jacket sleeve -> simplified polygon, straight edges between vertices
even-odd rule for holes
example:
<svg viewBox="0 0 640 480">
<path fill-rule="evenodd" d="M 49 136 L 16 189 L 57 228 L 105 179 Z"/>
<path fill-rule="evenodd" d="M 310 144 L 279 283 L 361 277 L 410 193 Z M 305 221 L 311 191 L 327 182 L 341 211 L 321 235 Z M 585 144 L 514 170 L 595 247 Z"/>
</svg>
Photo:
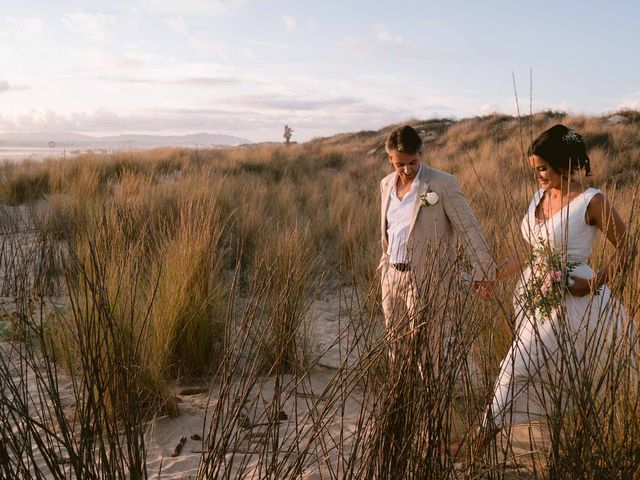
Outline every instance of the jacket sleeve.
<svg viewBox="0 0 640 480">
<path fill-rule="evenodd" d="M 387 246 L 384 238 L 384 234 L 382 234 L 381 239 L 381 244 L 382 254 L 377 269 L 379 273 L 388 262 L 388 256 L 386 252 L 386 248 Z M 384 194 L 386 179 L 383 179 L 380 183 L 380 194 L 379 205 L 383 201 L 382 197 Z M 382 217 L 383 214 L 380 208 L 380 212 L 379 225 L 385 220 Z"/>
<path fill-rule="evenodd" d="M 446 186 L 443 190 L 443 207 L 457 237 L 461 241 L 474 268 L 471 280 L 494 280 L 496 269 L 495 263 L 483 236 L 481 228 L 467 200 L 464 196 L 457 180 L 454 176 L 448 176 Z"/>
</svg>

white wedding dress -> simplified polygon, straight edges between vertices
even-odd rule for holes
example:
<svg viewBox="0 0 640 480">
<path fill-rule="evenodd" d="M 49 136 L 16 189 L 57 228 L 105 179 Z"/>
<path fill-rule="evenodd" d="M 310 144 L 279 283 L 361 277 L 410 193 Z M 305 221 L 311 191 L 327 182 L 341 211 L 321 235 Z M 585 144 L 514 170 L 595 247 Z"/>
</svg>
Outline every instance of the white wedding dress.
<svg viewBox="0 0 640 480">
<path fill-rule="evenodd" d="M 528 266 L 523 272 L 514 294 L 515 322 L 515 335 L 511 346 L 502 363 L 495 387 L 493 398 L 484 423 L 499 428 L 542 421 L 557 408 L 567 408 L 570 386 L 585 378 L 597 381 L 613 365 L 621 366 L 629 358 L 635 334 L 623 307 L 610 294 L 609 289 L 604 285 L 597 294 L 577 298 L 566 292 L 560 306 L 545 318 L 525 301 L 527 289 L 533 284 L 532 276 L 546 273 L 534 271 L 536 267 Z M 535 211 L 545 191 L 540 189 L 535 195 L 521 224 L 522 234 L 535 251 L 544 241 L 576 266 L 570 275 L 590 279 L 594 274 L 588 263 L 598 229 L 585 223 L 585 214 L 589 202 L 600 190 L 588 188 L 552 217 L 543 222 L 535 218 Z M 594 396 L 603 395 L 605 392 L 593 391 Z"/>
</svg>

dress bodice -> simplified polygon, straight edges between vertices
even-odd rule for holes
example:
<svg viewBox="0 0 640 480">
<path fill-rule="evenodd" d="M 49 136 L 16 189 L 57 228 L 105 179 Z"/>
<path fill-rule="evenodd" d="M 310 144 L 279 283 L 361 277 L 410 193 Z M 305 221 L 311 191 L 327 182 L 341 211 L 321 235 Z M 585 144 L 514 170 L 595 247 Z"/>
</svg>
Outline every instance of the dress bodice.
<svg viewBox="0 0 640 480">
<path fill-rule="evenodd" d="M 528 211 L 521 224 L 521 230 L 525 239 L 535 248 L 543 242 L 568 256 L 567 258 L 578 263 L 586 263 L 591 253 L 592 248 L 598 229 L 587 224 L 585 218 L 586 211 L 590 201 L 600 190 L 593 188 L 588 188 L 572 200 L 553 216 L 543 221 L 536 218 L 535 211 L 544 194 L 545 190 L 541 189 L 535 194 L 529 206 Z"/>
</svg>

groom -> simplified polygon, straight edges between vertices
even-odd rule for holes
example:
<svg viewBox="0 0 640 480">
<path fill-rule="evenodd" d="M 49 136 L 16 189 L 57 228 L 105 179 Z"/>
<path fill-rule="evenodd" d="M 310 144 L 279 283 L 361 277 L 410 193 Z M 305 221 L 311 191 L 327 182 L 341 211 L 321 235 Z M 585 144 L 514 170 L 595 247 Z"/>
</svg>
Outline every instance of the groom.
<svg viewBox="0 0 640 480">
<path fill-rule="evenodd" d="M 381 229 L 383 253 L 378 269 L 381 275 L 382 291 L 382 303 L 387 331 L 399 333 L 407 328 L 406 323 L 424 307 L 426 297 L 430 297 L 429 310 L 434 310 L 437 316 L 445 313 L 449 290 L 459 284 L 461 276 L 471 281 L 475 289 L 481 292 L 489 290 L 495 275 L 495 265 L 478 223 L 454 176 L 428 166 L 422 162 L 424 152 L 422 139 L 411 126 L 406 125 L 395 129 L 386 139 L 386 152 L 394 171 L 381 181 Z M 466 252 L 472 271 L 459 274 L 461 262 L 457 254 L 456 241 Z M 413 329 L 413 319 L 408 326 Z"/>
<path fill-rule="evenodd" d="M 388 394 L 381 403 L 383 424 L 379 441 L 381 452 L 387 452 L 389 472 L 394 472 L 392 478 L 401 478 L 412 457 L 412 446 L 421 444 L 421 438 L 445 440 L 440 437 L 447 429 L 424 424 L 426 417 L 450 424 L 454 440 L 464 432 L 464 426 L 451 401 L 457 388 L 457 361 L 466 347 L 460 343 L 459 328 L 467 319 L 453 316 L 450 311 L 460 293 L 464 294 L 469 280 L 481 292 L 488 292 L 495 275 L 495 266 L 476 219 L 454 176 L 423 164 L 423 143 L 418 133 L 408 125 L 394 130 L 386 140 L 386 152 L 394 171 L 381 181 L 381 230 L 383 253 L 378 269 L 382 285 L 382 301 L 389 347 Z M 458 256 L 458 245 L 467 252 L 466 261 Z M 449 411 L 444 421 L 442 414 Z M 425 413 L 424 408 L 435 409 Z"/>
</svg>

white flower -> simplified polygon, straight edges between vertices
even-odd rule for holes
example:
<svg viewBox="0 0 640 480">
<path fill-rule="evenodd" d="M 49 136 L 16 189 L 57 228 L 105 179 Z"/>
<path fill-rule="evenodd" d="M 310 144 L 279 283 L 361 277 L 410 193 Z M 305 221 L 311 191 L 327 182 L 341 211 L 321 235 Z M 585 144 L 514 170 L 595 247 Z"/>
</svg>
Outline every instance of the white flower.
<svg viewBox="0 0 640 480">
<path fill-rule="evenodd" d="M 435 204 L 439 202 L 439 197 L 437 193 L 432 191 L 427 192 L 420 195 L 420 198 L 422 205 L 427 207 Z"/>
<path fill-rule="evenodd" d="M 566 134 L 562 137 L 562 140 L 566 143 L 570 144 L 572 143 L 576 143 L 580 141 L 580 138 L 578 134 L 572 130 L 569 129 Z"/>
</svg>

